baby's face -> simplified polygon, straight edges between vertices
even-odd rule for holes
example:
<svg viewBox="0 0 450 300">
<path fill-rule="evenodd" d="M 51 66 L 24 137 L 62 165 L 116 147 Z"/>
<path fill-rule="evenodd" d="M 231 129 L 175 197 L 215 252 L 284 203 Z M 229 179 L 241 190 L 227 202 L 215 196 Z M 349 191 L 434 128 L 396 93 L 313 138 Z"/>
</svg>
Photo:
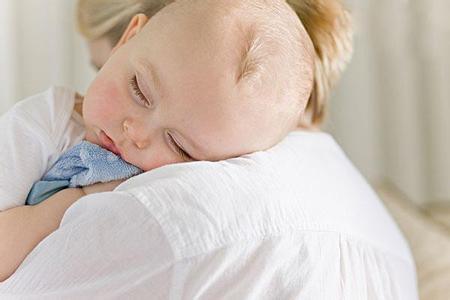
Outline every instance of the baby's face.
<svg viewBox="0 0 450 300">
<path fill-rule="evenodd" d="M 141 168 L 146 171 L 168 164 L 194 160 L 221 160 L 269 148 L 280 138 L 270 134 L 272 128 L 278 125 L 273 123 L 268 107 L 248 95 L 256 93 L 237 83 L 237 79 L 240 41 L 232 33 L 219 26 L 206 26 L 201 14 L 177 12 L 176 2 L 152 18 L 136 36 L 117 49 L 101 70 L 87 92 L 83 106 L 83 115 L 86 125 L 86 139 L 120 154 L 124 160 Z M 263 88 L 257 93 L 265 93 Z"/>
</svg>

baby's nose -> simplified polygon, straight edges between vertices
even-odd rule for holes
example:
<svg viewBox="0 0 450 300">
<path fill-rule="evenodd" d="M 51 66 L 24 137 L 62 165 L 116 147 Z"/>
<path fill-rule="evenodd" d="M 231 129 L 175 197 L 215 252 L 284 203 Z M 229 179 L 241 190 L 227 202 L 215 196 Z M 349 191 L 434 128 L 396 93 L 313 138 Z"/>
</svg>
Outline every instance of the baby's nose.
<svg viewBox="0 0 450 300">
<path fill-rule="evenodd" d="M 123 123 L 123 131 L 126 138 L 130 140 L 135 144 L 138 149 L 143 149 L 147 148 L 150 144 L 150 141 L 148 129 L 144 126 L 138 122 L 129 120 L 125 120 Z"/>
</svg>

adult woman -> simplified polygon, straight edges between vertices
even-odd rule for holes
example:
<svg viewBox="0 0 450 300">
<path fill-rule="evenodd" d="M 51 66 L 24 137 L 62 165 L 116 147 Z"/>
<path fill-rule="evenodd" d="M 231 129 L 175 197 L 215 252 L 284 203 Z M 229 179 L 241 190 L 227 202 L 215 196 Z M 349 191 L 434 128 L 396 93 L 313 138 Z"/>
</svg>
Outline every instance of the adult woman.
<svg viewBox="0 0 450 300">
<path fill-rule="evenodd" d="M 148 17 L 152 16 L 172 1 L 164 0 L 113 0 L 79 0 L 77 6 L 77 18 L 78 28 L 80 32 L 87 41 L 88 46 L 91 58 L 91 63 L 98 71 L 104 64 L 110 55 L 113 48 L 119 41 L 133 16 L 140 13 L 144 14 Z"/>
<path fill-rule="evenodd" d="M 152 295 L 156 298 L 263 299 L 332 299 L 340 296 L 347 299 L 358 299 L 365 295 L 371 298 L 388 298 L 415 299 L 414 284 L 414 267 L 404 241 L 375 196 L 329 136 L 322 133 L 295 131 L 281 144 L 265 152 L 214 163 L 200 161 L 147 172 L 126 182 L 112 193 L 100 193 L 81 199 L 67 212 L 55 233 L 45 241 L 49 249 L 57 249 L 58 254 L 33 260 L 33 268 L 45 274 L 45 284 L 39 283 L 40 290 L 60 298 L 66 296 L 114 298 L 134 298 Z M 207 30 L 220 28 L 213 33 L 225 33 L 231 27 L 241 30 L 238 26 L 250 19 L 245 35 L 257 44 L 261 39 L 251 37 L 282 21 L 286 13 L 298 21 L 283 1 L 266 2 L 236 1 L 245 4 L 226 12 L 226 17 L 212 23 L 211 10 L 217 13 L 235 2 L 203 1 L 180 1 L 168 7 L 148 24 L 148 31 L 143 31 L 146 22 L 132 21 L 124 34 L 121 50 L 116 51 L 99 74 L 105 84 L 99 89 L 103 105 L 98 116 L 105 112 L 105 123 L 116 124 L 124 118 L 107 110 L 115 100 L 120 101 L 128 91 L 124 85 L 115 84 L 114 78 L 128 71 L 126 63 L 143 60 L 133 59 L 133 53 L 157 53 L 152 65 L 172 75 L 182 69 L 182 80 L 165 80 L 176 86 L 177 93 L 161 92 L 163 84 L 153 72 L 144 71 L 151 77 L 145 83 L 153 86 L 162 107 L 168 104 L 168 94 L 174 99 L 171 103 L 178 105 L 186 98 L 191 98 L 183 116 L 189 116 L 193 107 L 202 108 L 214 98 L 219 99 L 217 107 L 224 107 L 218 92 L 209 87 L 222 87 L 222 81 L 207 80 L 229 78 L 225 76 L 208 76 L 215 67 L 217 47 L 212 51 L 198 51 L 198 45 L 220 45 L 221 34 L 212 43 Z M 334 26 L 336 22 L 333 6 L 316 6 L 317 0 L 297 1 L 297 12 L 312 7 Z M 138 116 L 149 116 L 141 124 L 155 120 L 152 107 L 141 107 L 130 98 L 117 112 L 129 111 Z M 325 51 L 335 40 L 326 38 L 328 31 L 315 49 L 323 50 L 317 55 L 326 61 L 328 56 L 340 61 L 339 51 Z M 253 71 L 255 47 L 248 47 L 238 70 Z M 146 131 L 143 135 L 130 135 L 129 141 L 137 141 L 136 137 L 144 137 L 149 143 L 137 148 L 149 149 L 157 140 Z M 323 67 L 316 76 L 330 74 L 331 67 L 322 66 L 319 59 L 315 67 Z M 12 280 L 20 283 L 27 270 L 21 268 Z M 5 293 L 14 293 L 14 281 L 8 281 L 4 287 Z M 128 126 L 113 126 L 123 131 L 126 139 L 131 131 Z M 224 141 L 218 129 L 207 135 Z M 317 40 L 320 30 L 309 30 L 312 40 Z M 227 149 L 226 142 L 216 147 L 208 141 L 208 148 Z M 229 114 L 248 117 L 248 111 L 236 114 L 234 105 Z M 272 43 L 263 41 L 263 50 L 272 50 Z M 276 3 L 284 14 L 276 14 L 271 5 Z M 345 10 L 335 2 L 341 17 L 346 18 Z M 184 128 L 190 128 L 195 118 L 187 119 Z M 175 47 L 171 42 L 179 39 L 185 42 Z M 323 93 L 314 92 L 310 104 Z M 280 35 L 275 34 L 268 41 L 280 40 Z M 313 122 L 320 110 L 312 110 Z M 213 109 L 206 109 L 203 115 L 210 116 Z M 320 23 L 312 22 L 309 28 L 319 27 Z M 49 254 L 41 248 L 33 253 Z M 192 93 L 204 87 L 202 95 Z M 192 73 L 201 78 L 192 82 Z M 159 157 L 145 153 L 144 158 Z M 212 54 L 203 62 L 204 53 Z M 245 96 L 225 99 L 249 99 Z M 225 85 L 222 91 L 233 90 Z M 305 103 L 310 93 L 304 93 Z M 299 55 L 291 55 L 294 62 Z M 258 127 L 256 136 L 263 132 Z M 131 46 L 140 46 L 140 52 Z M 314 52 L 307 50 L 308 58 Z M 257 21 L 265 20 L 262 27 Z M 221 119 L 221 115 L 210 119 Z"/>
</svg>

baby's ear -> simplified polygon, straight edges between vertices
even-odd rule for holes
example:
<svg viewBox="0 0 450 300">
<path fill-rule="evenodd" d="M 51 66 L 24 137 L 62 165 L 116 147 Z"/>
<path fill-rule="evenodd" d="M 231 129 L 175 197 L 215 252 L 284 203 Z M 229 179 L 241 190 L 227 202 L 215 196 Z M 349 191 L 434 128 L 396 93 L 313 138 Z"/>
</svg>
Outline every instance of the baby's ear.
<svg viewBox="0 0 450 300">
<path fill-rule="evenodd" d="M 139 33 L 146 24 L 147 23 L 149 19 L 146 15 L 142 14 L 137 14 L 133 16 L 133 17 L 130 21 L 126 29 L 123 33 L 120 39 L 116 45 L 112 48 L 111 54 L 115 52 L 120 47 L 125 44 L 138 33 Z"/>
</svg>

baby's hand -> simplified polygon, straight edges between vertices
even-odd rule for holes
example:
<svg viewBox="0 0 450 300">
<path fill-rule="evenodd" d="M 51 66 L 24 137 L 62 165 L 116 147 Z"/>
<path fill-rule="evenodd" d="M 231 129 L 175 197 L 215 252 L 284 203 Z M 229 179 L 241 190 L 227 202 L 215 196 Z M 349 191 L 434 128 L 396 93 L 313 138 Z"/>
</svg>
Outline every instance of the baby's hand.
<svg viewBox="0 0 450 300">
<path fill-rule="evenodd" d="M 95 193 L 105 192 L 112 191 L 121 183 L 126 180 L 115 180 L 117 181 L 113 181 L 105 183 L 98 183 L 88 186 L 82 187 L 83 192 L 87 195 Z"/>
</svg>

